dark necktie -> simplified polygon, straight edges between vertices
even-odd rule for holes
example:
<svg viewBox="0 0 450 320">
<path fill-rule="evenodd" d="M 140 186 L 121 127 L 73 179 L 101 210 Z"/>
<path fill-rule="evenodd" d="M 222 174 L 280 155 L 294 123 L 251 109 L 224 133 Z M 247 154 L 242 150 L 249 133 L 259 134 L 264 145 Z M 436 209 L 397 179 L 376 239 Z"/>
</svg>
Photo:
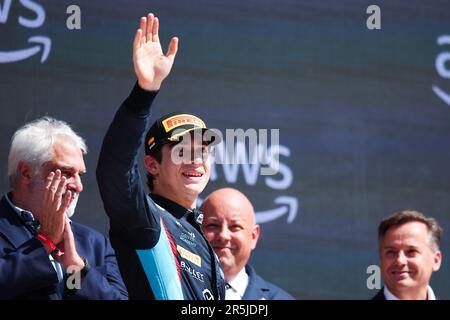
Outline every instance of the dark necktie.
<svg viewBox="0 0 450 320">
<path fill-rule="evenodd" d="M 21 216 L 22 220 L 26 226 L 32 233 L 34 236 L 39 230 L 39 222 L 34 219 L 32 214 L 30 212 L 26 211 L 21 211 Z"/>
</svg>

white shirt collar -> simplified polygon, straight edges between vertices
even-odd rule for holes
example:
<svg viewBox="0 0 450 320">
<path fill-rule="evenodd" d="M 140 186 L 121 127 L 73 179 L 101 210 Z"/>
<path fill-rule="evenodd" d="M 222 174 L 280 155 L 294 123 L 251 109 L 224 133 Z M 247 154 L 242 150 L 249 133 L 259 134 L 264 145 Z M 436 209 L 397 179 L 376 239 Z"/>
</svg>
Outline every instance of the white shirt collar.
<svg viewBox="0 0 450 320">
<path fill-rule="evenodd" d="M 388 300 L 400 300 L 399 298 L 395 296 L 392 292 L 391 293 L 387 287 L 388 286 L 384 286 L 384 295 L 387 301 Z M 427 297 L 428 299 L 426 300 L 436 300 L 435 294 L 430 286 L 427 286 L 427 292 L 428 290 Z"/>
<path fill-rule="evenodd" d="M 231 288 L 227 290 L 232 290 L 239 295 L 241 299 L 244 295 L 246 289 L 248 285 L 249 279 L 249 278 L 245 270 L 245 268 L 242 268 L 240 272 L 231 280 L 230 280 L 226 282 L 231 286 Z"/>
</svg>

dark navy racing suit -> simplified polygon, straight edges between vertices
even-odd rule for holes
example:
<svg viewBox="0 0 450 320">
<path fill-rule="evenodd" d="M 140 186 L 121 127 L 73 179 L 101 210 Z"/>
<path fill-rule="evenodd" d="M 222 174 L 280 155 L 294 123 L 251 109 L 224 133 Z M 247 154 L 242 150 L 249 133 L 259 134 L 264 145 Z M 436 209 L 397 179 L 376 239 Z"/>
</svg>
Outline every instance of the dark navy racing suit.
<svg viewBox="0 0 450 320">
<path fill-rule="evenodd" d="M 189 210 L 161 196 L 146 194 L 141 179 L 138 163 L 142 160 L 139 156 L 150 123 L 150 107 L 157 93 L 145 91 L 136 84 L 130 95 L 122 104 L 108 130 L 102 146 L 97 169 L 97 179 L 105 210 L 110 219 L 110 239 L 115 250 L 121 273 L 128 290 L 130 299 L 224 299 L 225 294 L 223 274 L 216 256 L 200 228 L 202 213 L 197 210 Z"/>
</svg>

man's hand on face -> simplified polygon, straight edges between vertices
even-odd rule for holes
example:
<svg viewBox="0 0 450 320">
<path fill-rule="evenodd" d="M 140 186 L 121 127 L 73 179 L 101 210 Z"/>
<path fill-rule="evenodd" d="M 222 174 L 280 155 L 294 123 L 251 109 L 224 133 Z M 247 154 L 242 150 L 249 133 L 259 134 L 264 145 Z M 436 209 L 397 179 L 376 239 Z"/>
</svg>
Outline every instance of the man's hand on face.
<svg viewBox="0 0 450 320">
<path fill-rule="evenodd" d="M 72 192 L 66 189 L 67 182 L 65 177 L 61 175 L 61 171 L 59 169 L 54 172 L 51 172 L 46 179 L 43 192 L 43 198 L 41 203 L 39 219 L 40 227 L 40 232 L 53 241 L 53 243 L 57 244 L 63 241 L 63 235 L 66 219 L 66 211 L 69 206 L 72 199 Z"/>
</svg>

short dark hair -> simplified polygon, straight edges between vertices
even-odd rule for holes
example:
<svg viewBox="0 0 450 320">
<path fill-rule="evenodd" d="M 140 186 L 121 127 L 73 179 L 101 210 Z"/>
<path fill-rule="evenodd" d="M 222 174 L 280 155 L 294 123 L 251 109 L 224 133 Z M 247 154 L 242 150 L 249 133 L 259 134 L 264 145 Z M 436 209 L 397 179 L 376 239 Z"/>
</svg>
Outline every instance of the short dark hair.
<svg viewBox="0 0 450 320">
<path fill-rule="evenodd" d="M 409 210 L 405 210 L 393 214 L 386 218 L 381 221 L 378 228 L 378 237 L 380 242 L 390 228 L 404 224 L 410 222 L 420 222 L 426 225 L 428 232 L 430 235 L 431 243 L 433 251 L 439 250 L 439 246 L 443 235 L 443 230 L 437 220 L 431 217 L 427 217 L 422 213 L 417 211 Z"/>
</svg>

